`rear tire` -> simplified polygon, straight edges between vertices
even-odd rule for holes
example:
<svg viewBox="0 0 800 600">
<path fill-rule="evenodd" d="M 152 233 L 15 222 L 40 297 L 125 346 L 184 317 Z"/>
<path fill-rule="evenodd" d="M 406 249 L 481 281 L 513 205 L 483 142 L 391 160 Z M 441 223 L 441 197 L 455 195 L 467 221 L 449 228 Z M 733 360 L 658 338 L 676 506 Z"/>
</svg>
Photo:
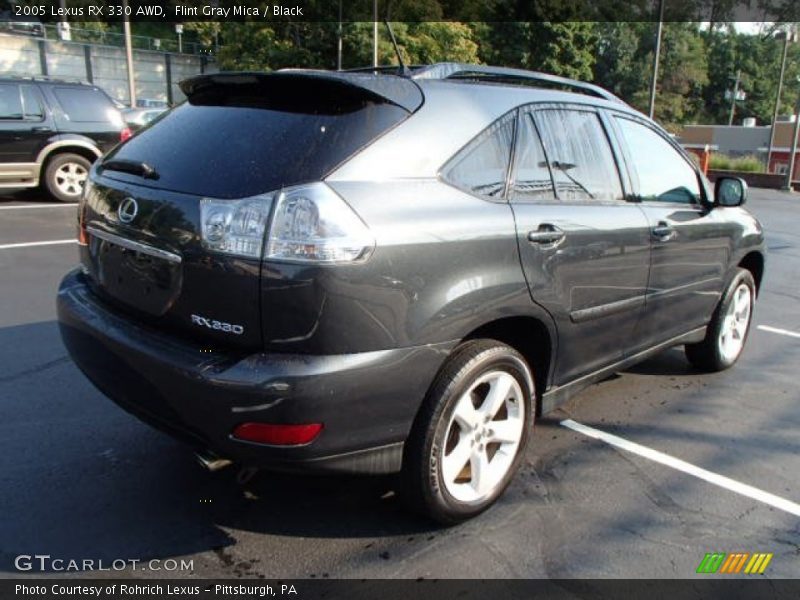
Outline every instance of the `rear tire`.
<svg viewBox="0 0 800 600">
<path fill-rule="evenodd" d="M 45 188 L 52 198 L 58 201 L 72 203 L 80 200 L 85 182 L 91 167 L 91 162 L 82 156 L 71 153 L 60 153 L 50 158 L 45 169 L 43 183 Z"/>
<path fill-rule="evenodd" d="M 416 419 L 405 448 L 402 477 L 404 498 L 411 508 L 443 524 L 451 525 L 476 516 L 492 505 L 508 486 L 523 458 L 534 421 L 533 380 L 530 369 L 522 356 L 512 348 L 496 340 L 477 340 L 467 342 L 455 350 L 437 376 Z"/>
<path fill-rule="evenodd" d="M 743 351 L 749 333 L 756 294 L 755 284 L 751 273 L 745 269 L 739 268 L 734 278 L 723 295 L 708 326 L 705 339 L 700 343 L 685 345 L 685 352 L 690 364 L 701 370 L 711 372 L 722 371 L 734 365 Z"/>
</svg>

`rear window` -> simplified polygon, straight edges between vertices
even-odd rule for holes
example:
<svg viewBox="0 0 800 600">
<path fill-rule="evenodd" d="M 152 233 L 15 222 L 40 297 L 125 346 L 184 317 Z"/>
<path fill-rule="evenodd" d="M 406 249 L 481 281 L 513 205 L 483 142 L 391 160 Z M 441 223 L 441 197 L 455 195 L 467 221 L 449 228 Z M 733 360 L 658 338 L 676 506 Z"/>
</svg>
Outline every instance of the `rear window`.
<svg viewBox="0 0 800 600">
<path fill-rule="evenodd" d="M 56 87 L 53 91 L 67 118 L 73 122 L 111 122 L 115 118 L 111 115 L 115 109 L 111 101 L 102 91 L 92 88 L 82 88 Z"/>
<path fill-rule="evenodd" d="M 314 88 L 311 83 L 270 89 L 255 87 L 251 89 L 217 90 L 192 98 L 166 115 L 150 128 L 142 131 L 117 149 L 109 158 L 143 162 L 154 168 L 159 176 L 157 181 L 144 180 L 132 175 L 106 170 L 104 176 L 174 191 L 220 198 L 240 198 L 276 190 L 282 187 L 321 179 L 334 168 L 378 136 L 404 119 L 409 113 L 396 105 L 380 102 L 355 90 Z"/>
</svg>

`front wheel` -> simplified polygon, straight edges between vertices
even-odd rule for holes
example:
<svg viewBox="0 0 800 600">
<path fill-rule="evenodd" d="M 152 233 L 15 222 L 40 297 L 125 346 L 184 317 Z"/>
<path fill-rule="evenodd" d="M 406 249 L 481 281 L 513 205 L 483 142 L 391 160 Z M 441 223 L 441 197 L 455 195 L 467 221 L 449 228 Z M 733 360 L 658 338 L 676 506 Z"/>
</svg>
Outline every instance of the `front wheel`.
<svg viewBox="0 0 800 600">
<path fill-rule="evenodd" d="M 534 421 L 533 379 L 528 366 L 522 356 L 509 346 L 493 340 L 476 340 L 465 343 L 452 354 L 434 382 L 407 441 L 403 469 L 404 496 L 414 509 L 444 524 L 455 524 L 477 515 L 493 504 L 509 484 L 523 456 Z"/>
<path fill-rule="evenodd" d="M 55 199 L 62 202 L 76 202 L 80 200 L 84 185 L 92 164 L 82 156 L 70 153 L 62 153 L 54 156 L 48 161 L 44 176 L 44 185 L 51 196 Z"/>
<path fill-rule="evenodd" d="M 687 358 L 694 367 L 711 372 L 724 370 L 735 364 L 742 352 L 749 333 L 756 290 L 752 275 L 748 270 L 740 268 L 723 295 L 708 326 L 705 339 L 699 343 L 686 345 L 685 349 Z"/>
</svg>

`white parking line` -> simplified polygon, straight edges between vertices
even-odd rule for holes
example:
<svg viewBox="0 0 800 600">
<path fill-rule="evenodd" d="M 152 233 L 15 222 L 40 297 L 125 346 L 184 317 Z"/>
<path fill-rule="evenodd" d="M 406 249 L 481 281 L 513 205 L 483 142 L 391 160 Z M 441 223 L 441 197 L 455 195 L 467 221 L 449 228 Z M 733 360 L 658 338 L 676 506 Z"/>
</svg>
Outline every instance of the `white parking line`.
<svg viewBox="0 0 800 600">
<path fill-rule="evenodd" d="M 579 423 L 570 419 L 561 421 L 561 425 L 589 437 L 600 440 L 613 446 L 691 475 L 718 486 L 774 507 L 796 516 L 800 516 L 800 504 L 791 501 L 751 486 L 701 468 L 682 460 L 622 438 Z"/>
<path fill-rule="evenodd" d="M 56 204 L 47 204 L 25 205 L 0 206 L 0 210 L 13 210 L 32 209 L 49 208 L 72 207 L 78 206 L 78 203 L 58 203 Z"/>
<path fill-rule="evenodd" d="M 35 242 L 23 243 L 19 243 L 0 245 L 0 250 L 29 247 L 44 246 L 57 245 L 74 244 L 78 241 L 74 239 L 68 239 L 66 240 L 59 240 Z"/>
<path fill-rule="evenodd" d="M 773 333 L 784 335 L 791 337 L 800 338 L 800 333 L 795 332 L 788 330 L 773 327 L 764 325 L 758 325 L 757 329 Z"/>
</svg>

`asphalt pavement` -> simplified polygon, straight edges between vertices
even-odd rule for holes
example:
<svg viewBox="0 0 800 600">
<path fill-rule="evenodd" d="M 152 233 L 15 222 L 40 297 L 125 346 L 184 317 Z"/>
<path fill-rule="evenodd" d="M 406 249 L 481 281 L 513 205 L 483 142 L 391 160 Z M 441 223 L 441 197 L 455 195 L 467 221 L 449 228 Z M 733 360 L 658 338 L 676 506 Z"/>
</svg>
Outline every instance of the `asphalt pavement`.
<svg viewBox="0 0 800 600">
<path fill-rule="evenodd" d="M 562 409 L 539 421 L 524 464 L 505 496 L 489 512 L 465 524 L 446 530 L 405 512 L 395 494 L 393 478 L 316 477 L 259 473 L 245 484 L 238 481 L 235 467 L 211 474 L 199 468 L 189 450 L 136 420 L 98 393 L 70 361 L 57 333 L 54 299 L 60 278 L 77 263 L 75 206 L 54 205 L 33 192 L 0 198 L 0 577 L 41 574 L 35 570 L 20 572 L 14 565 L 20 555 L 49 555 L 53 560 L 142 561 L 119 571 L 91 573 L 95 576 L 168 577 L 361 578 L 575 578 L 693 578 L 706 552 L 762 552 L 774 554 L 763 577 L 800 577 L 800 212 L 800 196 L 752 188 L 748 207 L 763 221 L 769 245 L 766 274 L 747 348 L 736 368 L 713 376 L 692 371 L 680 349 L 673 349 L 582 392 Z M 191 567 L 177 571 L 170 559 Z"/>
</svg>

